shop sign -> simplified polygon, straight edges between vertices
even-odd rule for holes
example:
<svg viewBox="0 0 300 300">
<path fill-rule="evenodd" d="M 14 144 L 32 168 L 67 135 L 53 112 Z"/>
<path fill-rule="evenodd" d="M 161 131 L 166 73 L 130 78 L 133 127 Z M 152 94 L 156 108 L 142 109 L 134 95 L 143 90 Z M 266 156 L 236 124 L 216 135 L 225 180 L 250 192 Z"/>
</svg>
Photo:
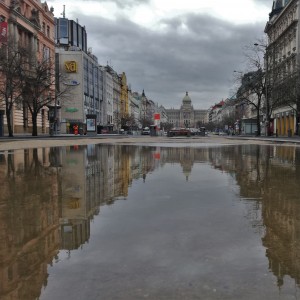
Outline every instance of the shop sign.
<svg viewBox="0 0 300 300">
<path fill-rule="evenodd" d="M 67 108 L 66 107 L 65 112 L 68 112 L 73 113 L 78 111 L 78 109 L 76 108 Z"/>
<path fill-rule="evenodd" d="M 76 61 L 65 61 L 65 71 L 69 73 L 76 73 L 77 71 L 77 65 Z"/>
<path fill-rule="evenodd" d="M 70 80 L 63 83 L 66 85 L 71 86 L 75 86 L 79 85 L 79 82 L 75 80 Z"/>
<path fill-rule="evenodd" d="M 160 114 L 159 113 L 155 113 L 154 116 L 154 120 L 160 120 Z"/>
</svg>

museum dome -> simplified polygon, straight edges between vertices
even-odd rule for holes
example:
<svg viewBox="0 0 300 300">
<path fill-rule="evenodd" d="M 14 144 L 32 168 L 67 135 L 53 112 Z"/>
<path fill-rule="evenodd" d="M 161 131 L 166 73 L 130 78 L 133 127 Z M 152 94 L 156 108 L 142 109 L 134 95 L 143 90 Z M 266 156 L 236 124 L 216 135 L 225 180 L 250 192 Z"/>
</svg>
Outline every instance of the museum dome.
<svg viewBox="0 0 300 300">
<path fill-rule="evenodd" d="M 191 103 L 191 99 L 188 94 L 188 92 L 186 92 L 186 94 L 183 99 L 183 103 Z"/>
</svg>

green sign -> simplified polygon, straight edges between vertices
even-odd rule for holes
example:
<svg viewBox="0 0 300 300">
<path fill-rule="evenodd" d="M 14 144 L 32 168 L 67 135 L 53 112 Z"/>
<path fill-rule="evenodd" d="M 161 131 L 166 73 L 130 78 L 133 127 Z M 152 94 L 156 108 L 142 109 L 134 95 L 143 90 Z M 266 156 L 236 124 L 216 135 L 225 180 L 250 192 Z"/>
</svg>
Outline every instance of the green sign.
<svg viewBox="0 0 300 300">
<path fill-rule="evenodd" d="M 78 111 L 78 109 L 76 108 L 67 108 L 66 107 L 65 112 L 68 112 L 73 113 Z"/>
</svg>

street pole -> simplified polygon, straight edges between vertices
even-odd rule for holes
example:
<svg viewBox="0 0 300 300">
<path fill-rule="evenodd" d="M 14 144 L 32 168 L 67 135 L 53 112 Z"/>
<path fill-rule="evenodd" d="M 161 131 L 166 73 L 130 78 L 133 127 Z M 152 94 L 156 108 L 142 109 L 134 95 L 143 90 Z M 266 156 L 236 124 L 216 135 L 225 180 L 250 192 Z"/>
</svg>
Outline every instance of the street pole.
<svg viewBox="0 0 300 300">
<path fill-rule="evenodd" d="M 55 96 L 55 101 L 54 116 L 54 134 L 57 135 L 57 98 L 55 94 L 54 98 Z"/>
</svg>

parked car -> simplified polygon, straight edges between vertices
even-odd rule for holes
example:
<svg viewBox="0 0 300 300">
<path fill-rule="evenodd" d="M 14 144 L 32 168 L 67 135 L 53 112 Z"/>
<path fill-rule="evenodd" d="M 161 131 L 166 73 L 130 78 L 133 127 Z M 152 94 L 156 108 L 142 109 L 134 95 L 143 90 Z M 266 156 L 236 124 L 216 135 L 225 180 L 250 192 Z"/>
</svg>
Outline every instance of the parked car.
<svg viewBox="0 0 300 300">
<path fill-rule="evenodd" d="M 145 135 L 150 135 L 150 131 L 149 127 L 145 127 L 142 131 L 142 133 L 140 134 Z"/>
</svg>

